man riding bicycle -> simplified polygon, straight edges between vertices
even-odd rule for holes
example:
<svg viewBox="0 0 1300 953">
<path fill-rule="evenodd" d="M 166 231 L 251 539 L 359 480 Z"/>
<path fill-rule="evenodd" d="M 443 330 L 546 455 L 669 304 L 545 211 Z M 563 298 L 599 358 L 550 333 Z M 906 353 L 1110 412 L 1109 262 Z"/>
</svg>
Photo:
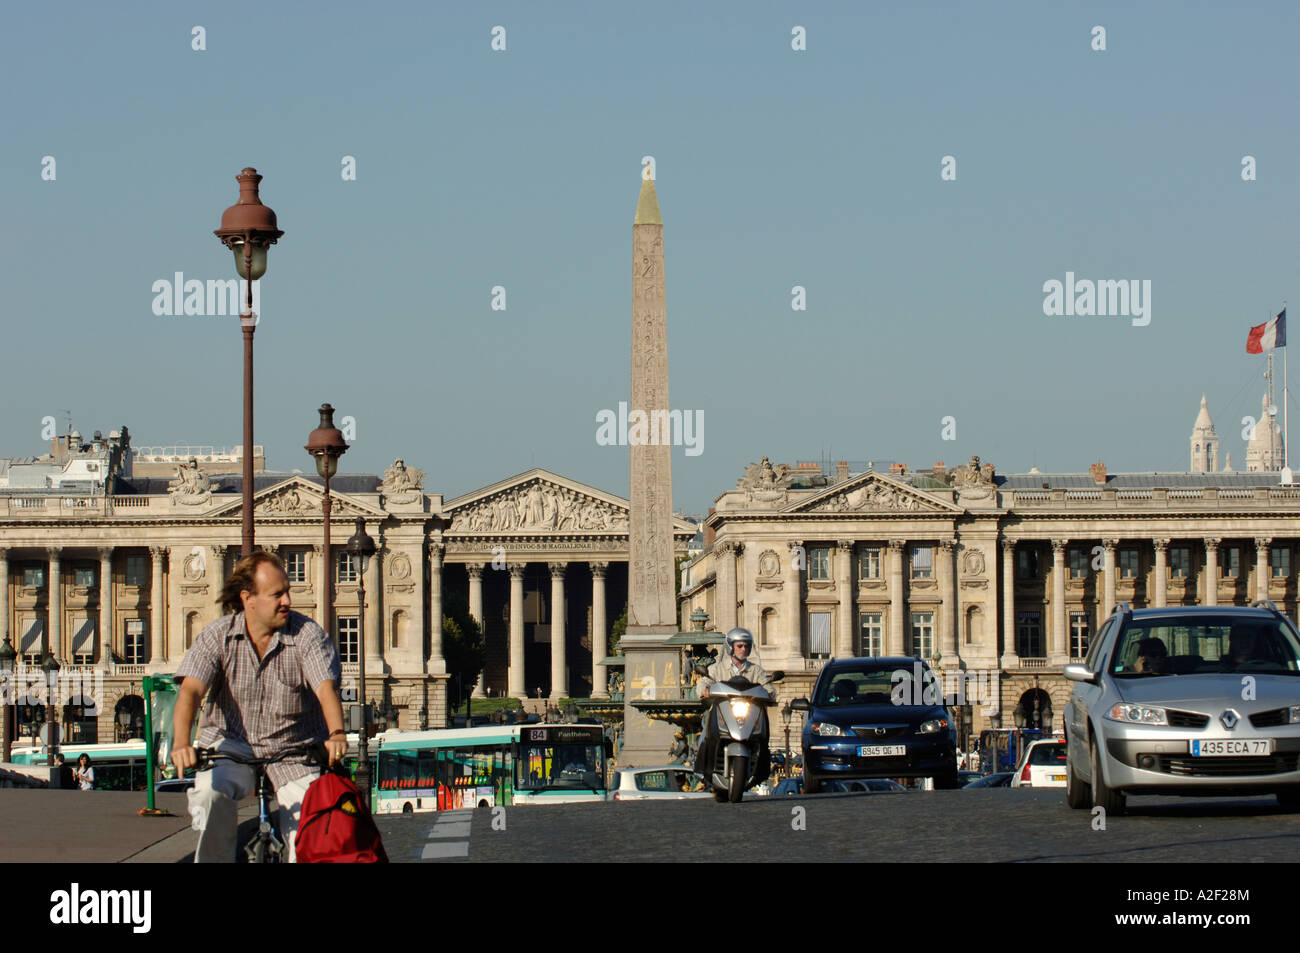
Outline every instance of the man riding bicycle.
<svg viewBox="0 0 1300 953">
<path fill-rule="evenodd" d="M 180 774 L 197 764 L 197 751 L 189 744 L 195 711 L 206 693 L 207 697 L 197 743 L 238 758 L 268 758 L 305 744 L 324 742 L 331 766 L 345 756 L 347 745 L 337 685 L 342 671 L 335 643 L 316 622 L 290 608 L 289 583 L 280 560 L 267 552 L 256 552 L 240 560 L 221 591 L 221 604 L 227 614 L 204 628 L 184 658 L 175 677 L 180 683 L 175 709 L 173 762 Z M 236 847 L 238 801 L 253 792 L 255 774 L 251 766 L 220 759 L 210 769 L 196 773 L 194 788 L 188 794 L 190 810 L 200 833 L 195 862 L 234 862 Z M 280 825 L 290 862 L 294 862 L 296 833 L 303 796 L 321 769 L 300 756 L 266 766 L 280 806 Z"/>
</svg>

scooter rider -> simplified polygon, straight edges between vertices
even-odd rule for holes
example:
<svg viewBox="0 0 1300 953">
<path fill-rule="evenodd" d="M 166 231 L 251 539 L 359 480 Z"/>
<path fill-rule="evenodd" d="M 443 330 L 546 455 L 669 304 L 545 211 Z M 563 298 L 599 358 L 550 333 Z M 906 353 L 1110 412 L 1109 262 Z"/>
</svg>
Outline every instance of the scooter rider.
<svg viewBox="0 0 1300 953">
<path fill-rule="evenodd" d="M 699 697 L 706 700 L 710 694 L 710 686 L 718 682 L 726 682 L 738 677 L 744 678 L 756 685 L 760 685 L 775 698 L 774 682 L 771 675 L 756 663 L 750 661 L 754 643 L 753 635 L 745 628 L 737 627 L 728 632 L 726 638 L 727 654 L 713 663 L 700 682 Z M 699 766 L 713 764 L 717 741 L 716 716 L 706 718 L 696 762 L 697 773 L 707 775 Z M 761 783 L 770 775 L 770 755 L 766 739 L 764 739 L 755 773 L 755 783 Z"/>
</svg>

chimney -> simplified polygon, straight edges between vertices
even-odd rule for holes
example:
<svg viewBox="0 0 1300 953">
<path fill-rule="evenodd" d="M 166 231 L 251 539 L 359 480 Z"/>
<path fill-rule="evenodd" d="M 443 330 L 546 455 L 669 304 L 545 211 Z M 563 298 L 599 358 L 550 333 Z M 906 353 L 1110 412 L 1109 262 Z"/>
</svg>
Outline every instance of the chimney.
<svg viewBox="0 0 1300 953">
<path fill-rule="evenodd" d="M 714 542 L 715 530 L 714 526 L 707 522 L 708 517 L 712 517 L 715 513 L 716 507 L 710 507 L 706 519 L 706 524 L 704 528 L 704 548 L 707 549 L 711 548 Z"/>
<path fill-rule="evenodd" d="M 907 468 L 905 464 L 901 463 L 892 463 L 890 467 L 890 475 L 901 476 L 907 474 Z"/>
<path fill-rule="evenodd" d="M 1095 482 L 1102 485 L 1106 484 L 1106 468 L 1104 462 L 1098 462 L 1090 465 L 1090 472 Z"/>
<path fill-rule="evenodd" d="M 839 483 L 846 481 L 849 477 L 849 467 L 847 461 L 838 461 L 836 468 L 836 482 Z"/>
</svg>

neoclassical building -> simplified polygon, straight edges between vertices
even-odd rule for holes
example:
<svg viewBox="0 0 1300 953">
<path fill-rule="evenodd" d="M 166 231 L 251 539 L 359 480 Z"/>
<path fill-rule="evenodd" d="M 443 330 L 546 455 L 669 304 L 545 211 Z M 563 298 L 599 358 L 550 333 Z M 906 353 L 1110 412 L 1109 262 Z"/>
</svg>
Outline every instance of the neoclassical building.
<svg viewBox="0 0 1300 953">
<path fill-rule="evenodd" d="M 1057 728 L 1070 689 L 1061 668 L 1084 657 L 1090 639 L 1118 601 L 1140 606 L 1244 604 L 1267 597 L 1295 619 L 1297 603 L 1296 549 L 1300 541 L 1300 487 L 1281 487 L 1276 472 L 1108 474 L 1100 462 L 1088 474 L 999 474 L 975 457 L 964 467 L 914 472 L 897 463 L 887 472 L 866 469 L 773 466 L 763 457 L 731 490 L 719 495 L 704 524 L 705 551 L 683 568 L 682 618 L 701 607 L 719 632 L 741 624 L 755 633 L 758 661 L 791 674 L 779 687 L 783 698 L 806 694 L 827 658 L 857 655 L 920 655 L 935 662 L 954 692 L 958 673 L 964 673 L 967 707 L 961 712 L 964 733 L 1013 724 L 1018 706 L 1024 714 L 1051 705 Z"/>
<path fill-rule="evenodd" d="M 449 501 L 423 490 L 423 473 L 397 461 L 384 475 L 342 474 L 331 480 L 333 567 L 323 562 L 323 484 L 315 475 L 256 473 L 254 487 L 256 546 L 278 553 L 287 567 L 294 608 L 317 619 L 329 573 L 335 582 L 333 632 L 340 646 L 346 683 L 360 671 L 359 629 L 364 618 L 367 689 L 371 699 L 394 708 L 401 728 L 445 725 L 449 678 L 442 653 L 440 618 L 447 593 L 461 594 L 486 633 L 489 660 L 477 693 L 555 698 L 605 694 L 608 631 L 627 599 L 628 501 L 545 470 L 535 469 Z M 48 651 L 60 661 L 60 715 L 68 741 L 113 741 L 123 724 L 142 715 L 141 676 L 173 672 L 201 628 L 221 616 L 216 597 L 239 555 L 243 483 L 238 473 L 210 473 L 196 460 L 140 459 L 151 466 L 169 463 L 175 479 L 136 476 L 126 428 L 84 443 L 78 434 L 56 438 L 47 457 L 0 460 L 0 642 L 10 639 L 29 678 Z M 341 550 L 359 516 L 380 550 L 365 572 L 366 605 L 360 606 L 357 565 Z M 681 556 L 698 527 L 678 519 L 674 539 Z M 212 470 L 239 470 L 238 459 Z"/>
</svg>

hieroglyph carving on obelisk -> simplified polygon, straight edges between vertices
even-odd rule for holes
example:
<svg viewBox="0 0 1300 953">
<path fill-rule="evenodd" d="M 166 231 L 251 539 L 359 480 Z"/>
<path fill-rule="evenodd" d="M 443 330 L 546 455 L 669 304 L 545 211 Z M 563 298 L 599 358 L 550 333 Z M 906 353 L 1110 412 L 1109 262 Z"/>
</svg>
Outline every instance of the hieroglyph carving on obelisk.
<svg viewBox="0 0 1300 953">
<path fill-rule="evenodd" d="M 670 441 L 662 432 L 657 444 L 630 446 L 629 628 L 667 626 L 675 630 L 677 619 L 675 603 Z M 663 227 L 653 178 L 644 174 L 634 224 L 633 325 L 631 379 L 631 408 L 645 412 L 649 420 L 656 410 L 666 415 L 669 408 Z"/>
</svg>

